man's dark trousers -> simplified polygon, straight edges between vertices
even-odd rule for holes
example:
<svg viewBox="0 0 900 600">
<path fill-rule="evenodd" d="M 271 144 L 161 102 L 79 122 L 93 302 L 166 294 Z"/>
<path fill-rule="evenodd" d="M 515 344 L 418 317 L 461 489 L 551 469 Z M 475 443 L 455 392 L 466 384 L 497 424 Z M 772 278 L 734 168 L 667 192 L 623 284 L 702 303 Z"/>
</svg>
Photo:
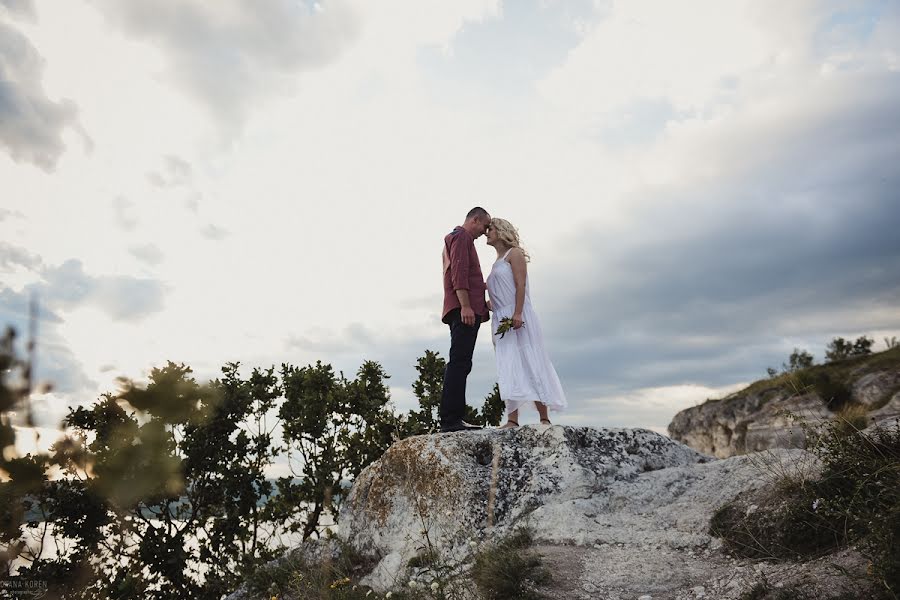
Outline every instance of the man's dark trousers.
<svg viewBox="0 0 900 600">
<path fill-rule="evenodd" d="M 440 410 L 441 425 L 446 426 L 458 423 L 463 420 L 466 402 L 466 379 L 472 368 L 472 359 L 478 331 L 482 319 L 480 315 L 475 314 L 475 324 L 471 326 L 464 324 L 461 318 L 461 310 L 457 308 L 450 312 L 448 316 L 451 339 L 451 344 L 448 363 L 445 370 Z"/>
</svg>

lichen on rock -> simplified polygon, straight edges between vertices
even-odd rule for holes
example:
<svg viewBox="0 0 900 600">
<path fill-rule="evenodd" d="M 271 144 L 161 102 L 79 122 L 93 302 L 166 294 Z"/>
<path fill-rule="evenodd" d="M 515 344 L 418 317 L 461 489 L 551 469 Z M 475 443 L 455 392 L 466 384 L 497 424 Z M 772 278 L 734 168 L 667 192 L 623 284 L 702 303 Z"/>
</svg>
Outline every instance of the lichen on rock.
<svg viewBox="0 0 900 600">
<path fill-rule="evenodd" d="M 508 431 L 494 430 L 414 437 L 395 443 L 384 456 L 361 472 L 342 508 L 340 536 L 360 551 L 383 557 L 377 576 L 368 582 L 375 587 L 385 587 L 400 574 L 385 569 L 385 565 L 406 565 L 428 542 L 438 543 L 448 555 L 465 554 L 470 539 L 500 534 L 526 522 L 536 510 L 601 496 L 617 482 L 629 481 L 651 471 L 706 462 L 709 458 L 657 433 L 640 429 L 604 429 L 556 426 L 552 427 L 525 427 Z"/>
</svg>

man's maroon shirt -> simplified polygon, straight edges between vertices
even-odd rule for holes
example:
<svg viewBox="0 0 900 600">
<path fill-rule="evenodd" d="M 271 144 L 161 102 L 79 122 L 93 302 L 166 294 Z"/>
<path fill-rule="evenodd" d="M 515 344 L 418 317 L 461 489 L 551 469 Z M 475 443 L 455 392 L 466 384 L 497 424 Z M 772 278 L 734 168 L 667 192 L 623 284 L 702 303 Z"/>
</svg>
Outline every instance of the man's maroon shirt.
<svg viewBox="0 0 900 600">
<path fill-rule="evenodd" d="M 463 228 L 458 226 L 444 238 L 444 254 L 443 258 L 444 266 L 443 276 L 444 288 L 444 301 L 442 319 L 446 324 L 448 315 L 452 310 L 462 308 L 455 290 L 464 289 L 468 291 L 470 305 L 476 315 L 480 316 L 483 320 L 487 320 L 488 314 L 485 298 L 486 292 L 486 287 L 474 243 L 474 238 Z"/>
</svg>

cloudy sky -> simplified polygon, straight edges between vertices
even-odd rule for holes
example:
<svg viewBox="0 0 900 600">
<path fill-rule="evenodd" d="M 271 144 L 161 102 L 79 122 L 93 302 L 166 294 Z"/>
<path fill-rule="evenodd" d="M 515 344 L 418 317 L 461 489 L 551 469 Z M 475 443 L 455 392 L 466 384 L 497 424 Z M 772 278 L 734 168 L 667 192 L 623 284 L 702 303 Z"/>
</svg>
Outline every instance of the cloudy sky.
<svg viewBox="0 0 900 600">
<path fill-rule="evenodd" d="M 532 296 L 571 406 L 558 423 L 665 428 L 676 411 L 754 381 L 800 346 L 822 360 L 824 347 L 834 336 L 882 338 L 900 333 L 900 4 L 893 0 L 689 0 L 515 0 L 254 0 L 0 0 L 0 322 L 26 329 L 29 297 L 40 302 L 38 375 L 57 387 L 38 401 L 43 426 L 53 427 L 68 405 L 91 402 L 121 375 L 138 378 L 169 360 L 191 364 L 200 380 L 217 376 L 223 363 L 240 360 L 247 367 L 325 361 L 351 375 L 364 359 L 378 360 L 392 376 L 392 394 L 399 410 L 413 407 L 414 363 L 427 347 L 447 354 L 449 335 L 441 321 L 440 239 L 476 204 L 516 224 L 531 255 Z M 469 386 L 470 403 L 479 405 L 495 381 L 490 335 L 481 331 Z M 495 257 L 483 238 L 476 243 L 486 274 Z"/>
</svg>

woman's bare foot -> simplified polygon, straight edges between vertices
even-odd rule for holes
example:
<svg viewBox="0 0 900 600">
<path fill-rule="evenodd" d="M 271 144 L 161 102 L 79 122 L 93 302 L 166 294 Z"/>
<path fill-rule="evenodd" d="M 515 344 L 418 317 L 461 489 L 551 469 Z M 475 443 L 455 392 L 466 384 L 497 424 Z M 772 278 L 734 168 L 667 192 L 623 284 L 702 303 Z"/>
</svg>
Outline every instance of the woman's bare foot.
<svg viewBox="0 0 900 600">
<path fill-rule="evenodd" d="M 552 425 L 551 421 L 547 418 L 542 418 L 539 422 L 543 425 Z"/>
<path fill-rule="evenodd" d="M 499 427 L 499 429 L 511 429 L 515 428 L 519 426 L 518 422 L 512 420 L 508 420 L 507 423 L 502 426 Z"/>
</svg>

